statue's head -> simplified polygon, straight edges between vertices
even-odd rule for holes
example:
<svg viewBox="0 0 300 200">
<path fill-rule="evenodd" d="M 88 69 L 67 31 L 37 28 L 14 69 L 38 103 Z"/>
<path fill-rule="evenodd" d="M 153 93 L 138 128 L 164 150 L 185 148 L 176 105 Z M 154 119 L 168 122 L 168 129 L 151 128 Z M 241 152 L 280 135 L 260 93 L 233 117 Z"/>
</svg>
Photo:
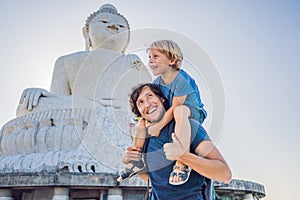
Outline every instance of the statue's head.
<svg viewBox="0 0 300 200">
<path fill-rule="evenodd" d="M 86 43 L 86 48 L 87 50 L 91 49 L 95 49 L 99 47 L 111 50 L 120 52 L 124 52 L 129 42 L 130 35 L 130 31 L 129 24 L 127 20 L 124 16 L 120 14 L 114 6 L 110 4 L 104 4 L 100 9 L 95 12 L 88 17 L 84 26 L 83 31 L 85 37 Z"/>
</svg>

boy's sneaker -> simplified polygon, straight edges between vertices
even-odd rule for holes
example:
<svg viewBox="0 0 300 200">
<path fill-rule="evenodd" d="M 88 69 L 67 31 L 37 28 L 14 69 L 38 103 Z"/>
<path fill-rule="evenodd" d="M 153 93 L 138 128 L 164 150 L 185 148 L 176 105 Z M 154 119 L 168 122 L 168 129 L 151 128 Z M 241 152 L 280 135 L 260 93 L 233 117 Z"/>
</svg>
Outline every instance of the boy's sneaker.
<svg viewBox="0 0 300 200">
<path fill-rule="evenodd" d="M 128 179 L 134 175 L 141 171 L 145 168 L 145 165 L 143 161 L 141 160 L 139 161 L 129 161 L 129 162 L 124 170 L 123 170 L 119 172 L 119 177 L 117 179 L 118 182 L 120 182 L 124 181 Z"/>
</svg>

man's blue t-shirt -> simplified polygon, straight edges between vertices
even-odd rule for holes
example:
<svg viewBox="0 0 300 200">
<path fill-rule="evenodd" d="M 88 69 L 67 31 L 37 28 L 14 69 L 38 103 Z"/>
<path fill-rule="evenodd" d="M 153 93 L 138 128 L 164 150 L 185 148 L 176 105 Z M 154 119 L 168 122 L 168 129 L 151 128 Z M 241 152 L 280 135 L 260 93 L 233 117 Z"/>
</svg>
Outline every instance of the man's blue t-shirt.
<svg viewBox="0 0 300 200">
<path fill-rule="evenodd" d="M 185 184 L 176 186 L 169 184 L 169 176 L 173 169 L 175 161 L 171 161 L 167 160 L 165 154 L 163 150 L 163 144 L 172 142 L 171 135 L 174 131 L 175 122 L 173 120 L 161 130 L 161 134 L 157 137 L 148 137 L 148 144 L 146 147 L 146 161 L 151 182 L 152 188 L 151 196 L 150 200 L 166 200 L 170 199 L 175 200 L 185 199 L 194 200 L 202 200 L 203 198 L 202 193 L 205 186 L 205 177 L 192 170 L 189 179 Z M 190 119 L 191 128 L 192 132 L 190 151 L 191 153 L 195 153 L 195 150 L 199 143 L 205 140 L 210 140 L 206 132 L 200 123 L 194 119 Z"/>
<path fill-rule="evenodd" d="M 207 116 L 207 113 L 201 100 L 199 91 L 196 83 L 194 79 L 187 73 L 184 70 L 180 69 L 177 75 L 173 81 L 169 84 L 164 84 L 164 83 L 161 76 L 158 76 L 152 83 L 156 84 L 170 103 L 172 106 L 172 101 L 174 96 L 182 96 L 187 95 L 187 96 L 184 103 L 183 104 L 189 107 L 191 112 L 191 117 L 197 120 L 201 123 L 202 123 Z"/>
</svg>

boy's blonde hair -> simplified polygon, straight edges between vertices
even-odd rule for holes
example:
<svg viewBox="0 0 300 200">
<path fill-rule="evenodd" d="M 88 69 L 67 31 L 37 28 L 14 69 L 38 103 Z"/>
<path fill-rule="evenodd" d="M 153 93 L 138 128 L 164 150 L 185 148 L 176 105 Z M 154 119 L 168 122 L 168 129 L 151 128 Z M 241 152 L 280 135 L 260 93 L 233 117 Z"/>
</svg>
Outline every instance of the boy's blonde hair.
<svg viewBox="0 0 300 200">
<path fill-rule="evenodd" d="M 156 49 L 160 52 L 164 54 L 171 60 L 176 60 L 175 64 L 170 67 L 174 68 L 172 69 L 179 70 L 182 64 L 183 59 L 183 55 L 179 46 L 177 43 L 171 40 L 156 40 L 158 41 L 154 41 L 147 50 L 147 52 L 152 49 Z"/>
</svg>

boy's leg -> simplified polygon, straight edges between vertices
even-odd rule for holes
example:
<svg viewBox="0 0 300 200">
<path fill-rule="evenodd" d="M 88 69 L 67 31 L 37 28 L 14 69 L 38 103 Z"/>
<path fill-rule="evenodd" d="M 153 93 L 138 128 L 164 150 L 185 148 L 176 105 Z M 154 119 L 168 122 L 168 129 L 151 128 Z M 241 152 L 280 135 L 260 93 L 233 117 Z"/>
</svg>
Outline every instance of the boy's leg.
<svg viewBox="0 0 300 200">
<path fill-rule="evenodd" d="M 143 160 L 139 160 L 141 161 L 131 161 L 127 164 L 126 165 L 125 169 L 120 172 L 117 181 L 123 181 L 129 178 L 137 173 L 141 171 L 145 168 L 145 164 L 144 164 Z M 141 119 L 138 123 L 136 127 L 135 135 L 134 136 L 133 145 L 140 148 L 141 149 L 143 149 L 146 137 L 146 130 L 145 123 L 143 119 Z"/>
<path fill-rule="evenodd" d="M 133 145 L 138 147 L 142 149 L 144 145 L 146 137 L 146 128 L 145 123 L 143 119 L 142 119 L 140 120 L 139 120 L 138 124 L 137 124 L 134 138 Z"/>
<path fill-rule="evenodd" d="M 191 129 L 189 119 L 191 113 L 190 110 L 187 106 L 181 105 L 182 106 L 178 106 L 174 109 L 173 113 L 175 121 L 175 132 L 177 137 L 181 143 L 182 145 L 186 150 L 187 151 L 189 151 L 190 147 L 191 135 Z"/>
<path fill-rule="evenodd" d="M 178 139 L 182 145 L 185 150 L 188 151 L 190 150 L 191 133 L 191 129 L 190 125 L 189 118 L 191 114 L 190 109 L 186 106 L 182 105 L 176 107 L 173 112 L 174 117 L 175 121 L 175 132 Z M 185 171 L 185 168 L 188 172 L 187 166 L 182 163 L 183 162 L 176 161 L 176 162 L 173 173 L 171 174 L 169 182 L 175 185 L 182 184 L 183 181 L 181 176 L 173 175 L 177 173 L 176 172 L 180 173 L 180 171 Z M 187 181 L 188 177 L 186 177 Z"/>
</svg>

